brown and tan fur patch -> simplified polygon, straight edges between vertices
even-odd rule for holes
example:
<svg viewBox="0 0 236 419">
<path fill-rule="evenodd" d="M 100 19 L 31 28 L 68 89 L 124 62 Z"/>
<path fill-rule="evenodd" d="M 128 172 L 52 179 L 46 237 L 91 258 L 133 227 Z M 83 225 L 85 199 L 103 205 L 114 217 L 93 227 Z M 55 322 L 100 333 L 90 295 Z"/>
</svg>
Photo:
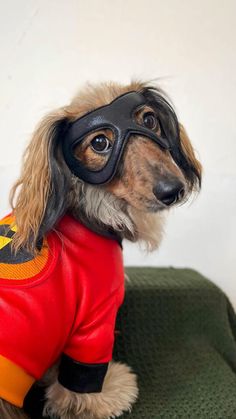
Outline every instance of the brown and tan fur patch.
<svg viewBox="0 0 236 419">
<path fill-rule="evenodd" d="M 120 179 L 114 179 L 107 187 L 108 190 L 118 197 L 126 200 L 134 208 L 145 211 L 164 208 L 162 204 L 158 203 L 153 193 L 153 187 L 157 182 L 159 177 L 166 174 L 172 174 L 180 178 L 185 183 L 184 177 L 181 171 L 174 162 L 169 152 L 158 147 L 151 141 L 142 137 L 138 138 L 135 135 L 129 142 L 126 148 L 122 175 Z"/>
</svg>

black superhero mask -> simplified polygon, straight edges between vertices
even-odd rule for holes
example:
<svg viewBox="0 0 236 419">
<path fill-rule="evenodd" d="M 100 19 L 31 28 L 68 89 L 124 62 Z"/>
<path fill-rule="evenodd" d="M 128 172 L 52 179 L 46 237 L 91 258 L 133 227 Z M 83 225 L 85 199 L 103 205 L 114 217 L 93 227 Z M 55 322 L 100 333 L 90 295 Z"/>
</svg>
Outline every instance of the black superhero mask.
<svg viewBox="0 0 236 419">
<path fill-rule="evenodd" d="M 152 130 L 138 123 L 135 118 L 137 111 L 146 105 L 152 105 L 147 99 L 144 94 L 136 92 L 129 92 L 117 98 L 109 104 L 90 112 L 69 125 L 64 135 L 62 147 L 64 158 L 72 173 L 84 181 L 91 184 L 104 184 L 111 181 L 116 172 L 117 168 L 125 147 L 131 135 L 138 134 L 149 138 L 155 142 L 158 146 L 164 149 L 169 149 L 173 151 L 174 140 L 176 149 L 178 138 L 177 120 L 173 110 L 167 102 L 159 95 L 159 105 L 155 101 L 155 107 L 160 115 L 159 121 L 162 129 L 160 137 Z M 113 132 L 114 140 L 109 158 L 103 168 L 97 171 L 89 169 L 74 155 L 75 146 L 82 142 L 88 134 L 94 133 L 103 129 L 109 129 Z"/>
</svg>

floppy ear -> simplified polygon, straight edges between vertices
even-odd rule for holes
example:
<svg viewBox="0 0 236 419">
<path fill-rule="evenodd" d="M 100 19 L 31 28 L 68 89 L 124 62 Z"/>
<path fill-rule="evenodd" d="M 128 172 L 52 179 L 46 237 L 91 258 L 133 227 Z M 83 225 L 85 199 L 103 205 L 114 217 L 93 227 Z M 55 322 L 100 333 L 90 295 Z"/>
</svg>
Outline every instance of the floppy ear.
<svg viewBox="0 0 236 419">
<path fill-rule="evenodd" d="M 57 221 L 64 213 L 66 209 L 66 197 L 68 189 L 69 176 L 67 170 L 62 170 L 62 161 L 60 161 L 60 153 L 58 149 L 59 141 L 66 124 L 66 113 L 64 109 L 61 109 L 56 112 L 45 117 L 34 132 L 32 139 L 24 154 L 22 171 L 20 177 L 11 190 L 10 201 L 15 218 L 15 223 L 17 227 L 17 231 L 13 239 L 12 245 L 15 251 L 24 246 L 30 253 L 35 251 L 37 242 L 42 236 L 54 226 Z M 17 195 L 18 188 L 20 189 Z"/>
<path fill-rule="evenodd" d="M 190 190 L 197 190 L 201 187 L 202 167 L 201 163 L 198 161 L 195 155 L 194 150 L 192 146 L 189 138 L 187 134 L 185 129 L 182 124 L 179 124 L 179 135 L 181 147 L 183 153 L 187 161 L 190 172 L 194 175 L 189 177 L 190 185 Z"/>
<path fill-rule="evenodd" d="M 158 114 L 162 128 L 166 137 L 168 138 L 171 147 L 170 151 L 174 160 L 182 170 L 188 183 L 189 192 L 196 191 L 201 187 L 201 175 L 202 169 L 200 163 L 195 156 L 195 154 L 190 141 L 184 128 L 179 122 L 174 109 L 164 91 L 156 87 L 147 86 L 143 88 L 142 92 L 149 104 L 158 110 Z"/>
</svg>

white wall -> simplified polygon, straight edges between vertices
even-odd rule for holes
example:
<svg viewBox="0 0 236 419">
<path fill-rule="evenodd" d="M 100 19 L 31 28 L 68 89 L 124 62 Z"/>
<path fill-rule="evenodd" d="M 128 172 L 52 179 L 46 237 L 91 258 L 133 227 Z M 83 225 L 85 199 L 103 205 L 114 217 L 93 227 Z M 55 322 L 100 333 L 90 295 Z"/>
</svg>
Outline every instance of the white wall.
<svg viewBox="0 0 236 419">
<path fill-rule="evenodd" d="M 203 192 L 193 204 L 174 210 L 170 217 L 166 235 L 161 250 L 149 256 L 141 254 L 136 245 L 125 246 L 125 259 L 127 264 L 188 266 L 196 269 L 208 276 L 225 290 L 236 306 L 236 265 L 235 244 L 236 222 L 236 137 L 235 107 L 236 87 L 235 28 L 236 5 L 235 0 L 148 0 L 144 1 L 134 0 L 10 0 L 6 2 L 0 1 L 0 40 L 1 62 L 0 71 L 1 147 L 0 158 L 1 216 L 8 209 L 7 196 L 11 184 L 18 174 L 21 155 L 35 124 L 46 111 L 66 103 L 79 87 L 87 80 L 96 81 L 111 79 L 126 82 L 133 76 L 149 79 L 163 77 L 162 83 L 173 99 L 179 116 L 185 125 L 204 166 Z"/>
</svg>

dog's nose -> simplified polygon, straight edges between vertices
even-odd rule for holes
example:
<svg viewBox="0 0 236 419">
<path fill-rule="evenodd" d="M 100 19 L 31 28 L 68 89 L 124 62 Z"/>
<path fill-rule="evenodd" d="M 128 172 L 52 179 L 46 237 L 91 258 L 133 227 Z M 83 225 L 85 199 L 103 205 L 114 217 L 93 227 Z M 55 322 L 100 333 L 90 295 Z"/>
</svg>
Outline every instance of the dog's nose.
<svg viewBox="0 0 236 419">
<path fill-rule="evenodd" d="M 183 198 L 184 194 L 185 194 L 184 185 L 178 178 L 167 178 L 158 181 L 157 185 L 153 188 L 153 192 L 157 199 L 167 206 L 169 206 L 174 203 Z"/>
</svg>

